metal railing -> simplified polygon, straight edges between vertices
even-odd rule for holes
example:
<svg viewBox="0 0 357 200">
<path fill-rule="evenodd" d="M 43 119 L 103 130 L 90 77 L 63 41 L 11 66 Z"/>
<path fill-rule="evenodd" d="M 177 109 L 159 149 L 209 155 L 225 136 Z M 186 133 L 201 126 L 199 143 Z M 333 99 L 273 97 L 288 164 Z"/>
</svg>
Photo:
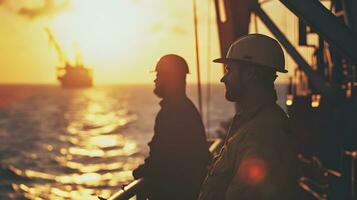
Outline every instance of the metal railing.
<svg viewBox="0 0 357 200">
<path fill-rule="evenodd" d="M 142 179 L 135 180 L 126 186 L 124 187 L 109 198 L 108 200 L 127 200 L 135 196 L 137 200 L 144 200 L 145 198 L 140 192 L 144 186 L 145 184 L 145 180 L 144 178 L 140 178 Z"/>
<path fill-rule="evenodd" d="M 145 178 L 140 179 L 132 181 L 129 185 L 124 186 L 117 192 L 109 198 L 106 200 L 128 200 L 133 197 L 134 197 L 135 195 L 137 200 L 145 200 L 146 198 L 142 193 L 141 195 L 142 190 L 145 185 Z M 222 144 L 223 140 L 221 139 L 215 139 L 211 141 L 209 141 L 210 145 L 209 150 L 211 154 L 215 154 L 219 148 Z M 97 197 L 101 200 L 105 200 L 105 198 Z"/>
<path fill-rule="evenodd" d="M 302 155 L 303 154 L 298 154 L 298 158 L 301 164 L 300 168 L 304 174 L 299 178 L 298 183 L 303 192 L 307 194 L 317 200 L 326 200 L 330 199 L 328 194 L 330 187 L 329 183 L 332 178 L 339 178 L 343 175 L 341 173 L 332 169 L 329 169 L 324 166 L 319 158 L 315 157 L 307 158 Z"/>
</svg>

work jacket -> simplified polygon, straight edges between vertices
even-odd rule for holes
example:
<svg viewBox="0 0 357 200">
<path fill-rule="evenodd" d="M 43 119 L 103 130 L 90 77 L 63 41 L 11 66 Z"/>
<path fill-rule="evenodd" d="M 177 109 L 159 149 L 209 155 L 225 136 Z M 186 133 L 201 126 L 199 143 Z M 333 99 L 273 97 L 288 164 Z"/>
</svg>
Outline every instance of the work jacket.
<svg viewBox="0 0 357 200">
<path fill-rule="evenodd" d="M 151 141 L 149 142 L 150 152 L 149 156 L 145 159 L 145 163 L 136 169 L 133 174 L 135 178 L 145 177 L 150 183 L 148 189 L 148 193 L 151 199 L 196 200 L 202 183 L 206 175 L 210 156 L 206 139 L 204 127 L 199 113 L 192 102 L 186 97 L 176 98 L 174 100 L 166 99 L 160 102 L 161 109 L 157 115 L 155 122 L 154 135 Z"/>
<path fill-rule="evenodd" d="M 204 183 L 203 184 L 199 200 L 290 200 L 297 199 L 297 160 L 294 142 L 295 142 L 293 134 L 289 126 L 289 119 L 282 109 L 275 103 L 276 97 L 272 96 L 252 100 L 247 106 L 240 109 L 239 113 L 234 116 L 233 120 L 224 145 L 219 155 L 212 166 Z"/>
</svg>

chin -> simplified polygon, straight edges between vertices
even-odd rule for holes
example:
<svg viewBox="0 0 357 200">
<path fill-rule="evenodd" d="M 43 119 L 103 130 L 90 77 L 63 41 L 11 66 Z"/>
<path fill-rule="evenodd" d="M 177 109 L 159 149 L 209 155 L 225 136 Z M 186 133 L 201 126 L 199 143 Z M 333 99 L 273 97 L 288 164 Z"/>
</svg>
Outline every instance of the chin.
<svg viewBox="0 0 357 200">
<path fill-rule="evenodd" d="M 159 91 L 156 87 L 153 91 L 156 96 L 160 98 L 164 97 L 163 96 L 161 92 L 160 93 L 160 89 Z"/>
<path fill-rule="evenodd" d="M 237 102 L 238 100 L 238 98 L 234 95 L 233 94 L 228 92 L 227 90 L 225 96 L 227 100 L 233 102 Z"/>
<path fill-rule="evenodd" d="M 226 94 L 226 99 L 229 101 L 234 102 L 234 100 L 231 96 L 227 95 Z"/>
</svg>

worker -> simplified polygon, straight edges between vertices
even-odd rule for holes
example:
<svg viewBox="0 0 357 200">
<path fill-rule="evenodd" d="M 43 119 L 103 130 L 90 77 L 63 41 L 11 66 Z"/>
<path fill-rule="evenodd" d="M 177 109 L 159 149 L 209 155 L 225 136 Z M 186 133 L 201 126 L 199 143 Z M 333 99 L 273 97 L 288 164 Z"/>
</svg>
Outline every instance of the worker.
<svg viewBox="0 0 357 200">
<path fill-rule="evenodd" d="M 163 100 L 160 103 L 161 108 L 156 117 L 154 129 L 154 135 L 149 145 L 150 149 L 150 153 L 143 164 L 133 171 L 134 178 L 137 179 L 144 177 L 147 183 L 145 190 L 150 200 L 196 200 L 197 198 L 203 181 L 206 176 L 210 155 L 205 135 L 205 131 L 200 114 L 186 94 L 186 75 L 190 72 L 186 62 L 181 56 L 170 54 L 160 58 L 155 68 L 156 76 L 154 93 Z"/>
<path fill-rule="evenodd" d="M 297 199 L 297 156 L 294 141 L 294 135 L 289 125 L 289 119 L 280 106 L 276 104 L 277 98 L 274 83 L 278 72 L 286 73 L 284 55 L 279 43 L 275 40 L 267 36 L 259 34 L 248 34 L 236 40 L 230 47 L 226 57 L 214 60 L 213 62 L 224 63 L 226 72 L 221 80 L 226 86 L 226 99 L 237 104 L 237 112 L 233 119 L 224 144 L 219 155 L 213 163 L 203 184 L 200 195 L 199 200 L 290 200 Z"/>
</svg>

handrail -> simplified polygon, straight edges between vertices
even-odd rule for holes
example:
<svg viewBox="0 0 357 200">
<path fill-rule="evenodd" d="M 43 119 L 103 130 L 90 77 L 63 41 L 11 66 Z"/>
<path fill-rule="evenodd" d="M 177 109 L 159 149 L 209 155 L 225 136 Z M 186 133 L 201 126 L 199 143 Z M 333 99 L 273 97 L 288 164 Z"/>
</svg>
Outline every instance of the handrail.
<svg viewBox="0 0 357 200">
<path fill-rule="evenodd" d="M 222 139 L 216 138 L 218 139 L 214 139 L 212 144 L 210 145 L 209 150 L 211 154 L 215 153 L 219 147 L 220 147 L 222 143 Z"/>
<path fill-rule="evenodd" d="M 135 180 L 133 181 L 129 184 L 123 187 L 117 192 L 109 198 L 106 200 L 128 200 L 132 197 L 139 194 L 141 189 L 142 189 L 145 184 L 145 178 L 140 178 L 142 179 Z M 218 138 L 208 142 L 212 143 L 211 144 L 209 148 L 210 153 L 212 154 L 216 152 L 221 145 L 223 140 Z M 100 200 L 104 200 L 104 198 L 98 197 Z M 138 198 L 137 198 L 138 200 L 140 199 Z"/>
<path fill-rule="evenodd" d="M 127 200 L 136 195 L 143 187 L 145 183 L 145 179 L 144 178 L 140 178 L 142 179 L 135 180 L 131 182 L 131 183 L 124 187 L 109 198 L 108 200 Z"/>
</svg>

